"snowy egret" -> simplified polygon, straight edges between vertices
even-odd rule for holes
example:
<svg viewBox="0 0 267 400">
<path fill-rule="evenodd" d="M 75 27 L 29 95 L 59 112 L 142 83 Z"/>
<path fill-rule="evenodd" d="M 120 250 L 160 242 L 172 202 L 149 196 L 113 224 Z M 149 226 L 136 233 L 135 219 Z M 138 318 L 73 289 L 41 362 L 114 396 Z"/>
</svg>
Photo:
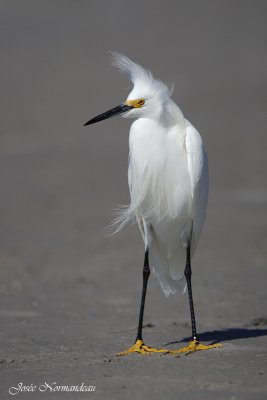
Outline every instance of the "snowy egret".
<svg viewBox="0 0 267 400">
<path fill-rule="evenodd" d="M 191 282 L 191 258 L 196 248 L 201 232 L 205 218 L 208 195 L 208 167 L 206 154 L 201 137 L 196 129 L 183 115 L 180 109 L 171 98 L 172 91 L 162 82 L 155 79 L 151 73 L 121 54 L 113 53 L 113 64 L 131 79 L 133 88 L 125 102 L 114 108 L 88 121 L 85 126 L 118 115 L 137 119 L 131 124 L 129 142 L 130 151 L 128 177 L 131 201 L 129 206 L 123 211 L 118 219 L 119 229 L 132 219 L 136 220 L 140 229 L 145 245 L 145 254 L 143 270 L 143 284 L 137 337 L 133 346 L 118 355 L 123 355 L 134 352 L 145 354 L 157 352 L 176 353 L 186 352 L 190 353 L 199 350 L 204 350 L 222 346 L 220 344 L 204 345 L 199 342 L 196 327 Z M 178 350 L 158 349 L 144 345 L 142 334 L 142 330 L 145 301 L 148 280 L 150 273 L 149 261 L 164 293 L 168 296 L 175 293 L 179 289 L 188 290 L 192 329 L 192 339 L 187 346 Z"/>
</svg>

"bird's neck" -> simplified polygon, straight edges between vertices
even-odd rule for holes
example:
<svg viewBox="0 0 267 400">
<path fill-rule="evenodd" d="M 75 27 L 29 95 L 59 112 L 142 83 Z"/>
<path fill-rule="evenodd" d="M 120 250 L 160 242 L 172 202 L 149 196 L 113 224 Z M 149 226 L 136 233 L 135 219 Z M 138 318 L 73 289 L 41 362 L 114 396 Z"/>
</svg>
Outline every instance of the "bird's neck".
<svg viewBox="0 0 267 400">
<path fill-rule="evenodd" d="M 161 114 L 160 112 L 159 119 L 161 124 L 166 127 L 171 127 L 175 125 L 179 125 L 182 129 L 185 125 L 185 119 L 181 110 L 180 109 L 172 99 L 169 99 L 162 107 Z"/>
</svg>

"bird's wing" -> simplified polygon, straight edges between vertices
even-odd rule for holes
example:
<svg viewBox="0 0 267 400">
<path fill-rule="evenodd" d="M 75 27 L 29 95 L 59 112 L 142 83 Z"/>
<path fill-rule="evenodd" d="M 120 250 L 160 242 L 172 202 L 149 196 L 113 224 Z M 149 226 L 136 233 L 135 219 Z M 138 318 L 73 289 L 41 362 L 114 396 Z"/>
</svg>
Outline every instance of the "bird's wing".
<svg viewBox="0 0 267 400">
<path fill-rule="evenodd" d="M 186 138 L 185 142 L 188 162 L 188 170 L 191 184 L 192 204 L 193 225 L 192 236 L 192 243 L 191 247 L 194 252 L 197 245 L 203 226 L 205 220 L 208 195 L 209 181 L 207 156 L 200 134 L 191 123 L 187 122 L 186 133 Z"/>
</svg>

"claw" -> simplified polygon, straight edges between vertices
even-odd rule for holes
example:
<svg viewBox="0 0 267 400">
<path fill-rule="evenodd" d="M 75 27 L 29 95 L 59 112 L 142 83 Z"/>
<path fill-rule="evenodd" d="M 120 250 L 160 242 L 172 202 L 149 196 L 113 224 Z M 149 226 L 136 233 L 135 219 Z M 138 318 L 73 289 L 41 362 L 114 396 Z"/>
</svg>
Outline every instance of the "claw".
<svg viewBox="0 0 267 400">
<path fill-rule="evenodd" d="M 204 350 L 208 350 L 210 349 L 222 347 L 222 346 L 220 343 L 208 345 L 204 345 L 200 343 L 200 342 L 196 340 L 193 340 L 189 342 L 189 345 L 181 349 L 177 350 L 170 350 L 169 353 L 174 354 L 182 353 L 186 353 L 186 355 L 188 355 L 197 351 Z"/>
<path fill-rule="evenodd" d="M 170 351 L 166 349 L 159 349 L 151 347 L 148 346 L 144 344 L 143 340 L 136 340 L 135 344 L 128 349 L 124 351 L 117 354 L 117 356 L 123 356 L 132 353 L 136 352 L 141 354 L 144 355 L 148 355 L 152 353 L 167 353 Z"/>
<path fill-rule="evenodd" d="M 136 352 L 143 355 L 148 355 L 154 353 L 174 354 L 185 353 L 188 355 L 201 350 L 207 350 L 215 348 L 219 348 L 223 346 L 222 345 L 218 343 L 217 344 L 205 345 L 196 340 L 189 341 L 189 345 L 181 349 L 175 350 L 163 349 L 159 349 L 147 346 L 142 340 L 136 340 L 135 344 L 128 349 L 124 351 L 117 354 L 117 356 L 121 356 L 128 355 L 128 354 Z"/>
</svg>

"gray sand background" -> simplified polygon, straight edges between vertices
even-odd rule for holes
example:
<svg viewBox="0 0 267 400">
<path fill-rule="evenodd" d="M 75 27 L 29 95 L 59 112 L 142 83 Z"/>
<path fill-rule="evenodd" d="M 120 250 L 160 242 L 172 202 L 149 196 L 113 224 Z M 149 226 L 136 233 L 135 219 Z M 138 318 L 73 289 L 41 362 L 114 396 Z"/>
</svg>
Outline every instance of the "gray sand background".
<svg viewBox="0 0 267 400">
<path fill-rule="evenodd" d="M 38 385 L 56 382 L 61 385 L 96 385 L 95 393 L 20 393 L 15 399 L 126 399 L 250 400 L 267 398 L 266 362 L 267 346 L 266 277 L 266 205 L 267 201 L 266 176 L 266 23 L 267 5 L 266 1 L 109 1 L 55 1 L 0 0 L 1 97 L 0 166 L 1 197 L 0 250 L 0 399 L 11 399 L 7 389 L 20 383 Z M 120 103 L 128 94 L 131 84 L 110 65 L 107 50 L 119 50 L 153 71 L 156 77 L 175 83 L 174 99 L 187 117 L 200 130 L 208 150 L 211 184 L 207 221 L 193 265 L 193 284 L 198 328 L 204 342 L 221 341 L 222 349 L 177 358 L 172 356 L 133 356 L 117 358 L 113 355 L 131 345 L 135 338 L 141 289 L 143 245 L 136 226 L 130 226 L 116 236 L 107 238 L 105 228 L 109 223 L 116 204 L 127 204 L 129 199 L 127 183 L 128 135 L 130 121 L 117 118 L 86 128 L 82 126 L 88 119 Z M 166 299 L 152 275 L 149 285 L 145 318 L 144 338 L 149 345 L 161 346 L 174 341 L 170 348 L 182 347 L 190 335 L 190 320 L 187 296 L 179 295 Z"/>
</svg>

